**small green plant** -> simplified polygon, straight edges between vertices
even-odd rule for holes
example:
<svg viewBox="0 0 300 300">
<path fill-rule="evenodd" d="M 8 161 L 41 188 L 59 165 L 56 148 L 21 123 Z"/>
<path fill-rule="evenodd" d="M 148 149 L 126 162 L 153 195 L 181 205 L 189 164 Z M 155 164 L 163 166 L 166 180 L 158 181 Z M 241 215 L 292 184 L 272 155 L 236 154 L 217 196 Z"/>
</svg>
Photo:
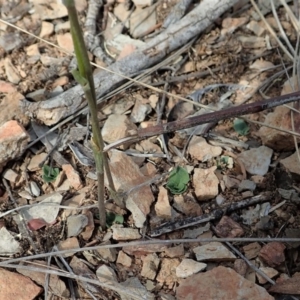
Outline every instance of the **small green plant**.
<svg viewBox="0 0 300 300">
<path fill-rule="evenodd" d="M 52 168 L 52 167 L 47 165 L 43 165 L 42 170 L 43 172 L 42 177 L 45 182 L 51 182 L 55 181 L 60 172 L 59 169 L 60 168 Z"/>
<path fill-rule="evenodd" d="M 243 135 L 243 136 L 248 134 L 249 132 L 249 127 L 247 123 L 242 119 L 238 119 L 238 118 L 234 120 L 233 127 L 236 132 L 241 135 Z"/>
<path fill-rule="evenodd" d="M 123 224 L 124 222 L 124 217 L 121 215 L 116 214 L 111 212 L 107 212 L 106 215 L 106 223 L 107 227 L 111 227 L 114 224 Z"/>
<path fill-rule="evenodd" d="M 166 186 L 169 189 L 172 194 L 181 194 L 185 192 L 187 188 L 187 185 L 190 179 L 189 176 L 188 172 L 183 167 L 177 166 L 177 167 L 173 169 L 170 173 Z"/>
</svg>

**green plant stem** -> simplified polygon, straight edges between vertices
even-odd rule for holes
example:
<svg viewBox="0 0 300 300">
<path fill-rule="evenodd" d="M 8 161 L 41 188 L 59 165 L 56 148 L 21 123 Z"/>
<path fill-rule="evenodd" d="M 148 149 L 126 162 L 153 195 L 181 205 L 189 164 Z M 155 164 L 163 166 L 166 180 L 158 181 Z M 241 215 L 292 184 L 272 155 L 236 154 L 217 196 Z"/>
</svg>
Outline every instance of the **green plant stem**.
<svg viewBox="0 0 300 300">
<path fill-rule="evenodd" d="M 109 189 L 115 192 L 113 181 L 109 168 L 108 160 L 107 156 L 103 152 L 104 145 L 98 120 L 97 111 L 97 105 L 95 89 L 92 71 L 84 41 L 82 31 L 78 20 L 77 13 L 74 2 L 74 0 L 64 0 L 64 4 L 67 8 L 71 27 L 71 33 L 79 71 L 72 71 L 73 75 L 78 82 L 82 85 L 89 107 L 91 113 L 92 133 L 93 131 L 92 146 L 95 159 L 98 184 L 98 200 L 100 224 L 103 230 L 106 226 L 106 215 L 104 201 L 105 190 L 104 185 L 104 166 L 105 168 L 109 185 Z"/>
</svg>

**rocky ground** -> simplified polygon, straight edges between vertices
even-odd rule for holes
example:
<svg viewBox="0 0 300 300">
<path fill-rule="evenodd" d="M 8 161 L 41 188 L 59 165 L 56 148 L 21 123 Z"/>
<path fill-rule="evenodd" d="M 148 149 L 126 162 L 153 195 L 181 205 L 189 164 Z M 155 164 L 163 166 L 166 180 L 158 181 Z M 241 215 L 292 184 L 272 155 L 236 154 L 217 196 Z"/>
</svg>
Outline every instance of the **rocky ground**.
<svg viewBox="0 0 300 300">
<path fill-rule="evenodd" d="M 272 1 L 274 6 L 258 1 L 258 10 L 248 1 L 219 1 L 216 7 L 210 6 L 213 1 L 190 2 L 137 0 L 93 1 L 77 0 L 76 5 L 92 61 L 99 102 L 98 116 L 115 186 L 123 200 L 117 204 L 106 194 L 107 230 L 100 230 L 97 206 L 97 185 L 94 162 L 90 146 L 91 129 L 82 90 L 75 82 L 70 72 L 74 65 L 72 57 L 73 47 L 67 13 L 63 5 L 54 1 L 39 0 L 14 2 L 0 1 L 0 166 L 2 178 L 0 189 L 0 299 L 281 299 L 300 299 L 298 248 L 300 244 L 299 193 L 300 168 L 297 141 L 299 134 L 299 112 L 297 102 L 241 117 L 235 117 L 127 142 L 114 147 L 116 142 L 142 131 L 149 132 L 156 125 L 174 122 L 210 112 L 291 93 L 298 90 L 299 50 L 297 40 L 299 8 L 296 1 Z M 196 11 L 211 17 L 211 23 L 203 25 L 192 14 Z M 183 43 L 175 34 L 181 30 L 192 38 Z M 106 68 L 135 80 L 130 81 L 110 72 Z M 169 42 L 160 48 L 164 40 Z"/>
</svg>

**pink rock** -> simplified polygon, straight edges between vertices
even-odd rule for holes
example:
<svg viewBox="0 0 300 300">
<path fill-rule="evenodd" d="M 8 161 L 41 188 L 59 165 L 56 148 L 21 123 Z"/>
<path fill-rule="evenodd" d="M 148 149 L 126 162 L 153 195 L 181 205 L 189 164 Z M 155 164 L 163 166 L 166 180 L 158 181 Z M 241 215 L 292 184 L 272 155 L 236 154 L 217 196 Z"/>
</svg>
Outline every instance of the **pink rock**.
<svg viewBox="0 0 300 300">
<path fill-rule="evenodd" d="M 159 187 L 159 192 L 157 201 L 155 205 L 155 209 L 157 216 L 166 219 L 171 219 L 171 206 L 169 202 L 168 191 L 162 186 Z"/>
<path fill-rule="evenodd" d="M 27 133 L 23 127 L 16 121 L 12 120 L 7 122 L 0 127 L 0 171 L 2 171 L 3 166 L 10 160 L 11 160 L 22 155 L 29 141 L 29 137 Z"/>
<path fill-rule="evenodd" d="M 0 80 L 0 93 L 10 93 L 17 92 L 17 90 L 14 84 Z"/>
<path fill-rule="evenodd" d="M 62 169 L 63 169 L 70 184 L 73 188 L 77 190 L 81 188 L 82 188 L 82 183 L 80 177 L 78 173 L 73 167 L 71 164 L 64 164 L 66 165 L 62 165 Z"/>
<path fill-rule="evenodd" d="M 0 271 L 0 278 L 1 294 L 0 298 L 4 300 L 16 300 L 14 299 L 23 300 L 29 300 L 34 299 L 41 293 L 43 289 L 37 285 L 32 282 L 28 277 L 21 275 L 15 272 L 11 272 L 1 268 Z"/>
<path fill-rule="evenodd" d="M 284 244 L 279 242 L 271 242 L 265 245 L 264 245 L 260 251 L 259 256 L 268 266 L 273 267 L 280 265 L 281 263 L 285 261 L 285 257 L 284 252 L 285 248 L 286 248 Z"/>
<path fill-rule="evenodd" d="M 241 237 L 244 233 L 244 231 L 242 227 L 236 222 L 229 217 L 224 215 L 216 227 L 216 231 L 219 236 L 222 237 L 232 238 L 235 237 Z"/>
<path fill-rule="evenodd" d="M 206 272 L 193 275 L 182 281 L 176 291 L 176 300 L 206 300 L 210 299 L 217 300 L 222 300 L 226 299 L 235 300 L 253 299 L 266 300 L 274 300 L 274 298 L 268 294 L 265 289 L 247 280 L 231 269 L 220 266 Z"/>
</svg>

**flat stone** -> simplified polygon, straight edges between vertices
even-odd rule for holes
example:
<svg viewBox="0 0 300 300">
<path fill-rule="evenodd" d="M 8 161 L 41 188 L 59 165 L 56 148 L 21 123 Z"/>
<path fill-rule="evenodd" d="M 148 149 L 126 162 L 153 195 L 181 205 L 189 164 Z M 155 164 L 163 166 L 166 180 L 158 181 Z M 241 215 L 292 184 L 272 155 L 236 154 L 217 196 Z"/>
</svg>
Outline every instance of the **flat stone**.
<svg viewBox="0 0 300 300">
<path fill-rule="evenodd" d="M 180 264 L 180 260 L 176 258 L 171 259 L 169 258 L 163 258 L 161 262 L 161 265 L 159 273 L 157 276 L 156 280 L 161 283 L 165 283 L 167 285 L 172 283 L 177 282 L 178 279 L 176 275 L 176 269 L 179 264 Z"/>
<path fill-rule="evenodd" d="M 19 73 L 15 67 L 14 66 L 9 58 L 6 58 L 4 61 L 5 72 L 6 72 L 7 77 L 8 81 L 14 84 L 18 84 L 19 83 L 21 79 Z"/>
<path fill-rule="evenodd" d="M 298 158 L 297 152 L 296 152 L 290 156 L 285 158 L 285 159 L 280 160 L 280 163 L 290 172 L 294 174 L 300 175 L 300 166 Z"/>
<path fill-rule="evenodd" d="M 69 182 L 74 189 L 78 190 L 82 188 L 82 182 L 80 178 L 79 173 L 75 170 L 71 164 L 64 164 L 66 165 L 62 165 L 62 169 L 63 169 Z"/>
<path fill-rule="evenodd" d="M 248 267 L 247 263 L 242 259 L 236 259 L 234 263 L 234 266 L 233 267 L 236 272 L 240 275 L 244 277 L 245 277 Z"/>
<path fill-rule="evenodd" d="M 11 300 L 15 299 L 22 300 L 26 300 L 35 299 L 43 290 L 43 288 L 39 286 L 32 282 L 32 280 L 27 277 L 22 275 L 15 272 L 11 272 L 4 269 L 0 268 L 0 278 L 1 294 L 1 298 L 7 300 Z"/>
<path fill-rule="evenodd" d="M 261 139 L 263 144 L 275 150 L 280 151 L 285 150 L 283 151 L 293 150 L 295 147 L 294 141 L 294 137 L 290 134 L 286 132 L 281 131 L 264 126 L 263 126 L 258 130 L 258 134 Z M 291 125 L 291 113 L 289 108 L 282 106 L 280 106 L 275 108 L 273 112 L 269 113 L 266 117 L 264 122 L 268 125 L 279 128 L 287 130 L 292 130 Z"/>
<path fill-rule="evenodd" d="M 78 236 L 87 225 L 88 224 L 88 220 L 87 216 L 83 215 L 72 215 L 67 218 L 67 236 L 70 237 Z"/>
<path fill-rule="evenodd" d="M 20 176 L 18 173 L 11 169 L 7 169 L 3 172 L 2 176 L 7 180 L 13 183 L 16 183 L 18 180 Z"/>
<path fill-rule="evenodd" d="M 246 171 L 252 175 L 265 175 L 268 171 L 271 160 L 272 154 L 273 154 L 273 150 L 265 146 L 259 146 L 261 147 L 251 149 L 243 152 L 238 155 L 237 157 L 241 160 L 245 167 Z"/>
<path fill-rule="evenodd" d="M 273 267 L 279 266 L 281 263 L 285 261 L 285 257 L 284 252 L 285 248 L 286 248 L 284 244 L 279 242 L 271 242 L 265 245 L 264 245 L 260 251 L 259 256 L 268 266 Z"/>
<path fill-rule="evenodd" d="M 95 226 L 95 224 L 93 214 L 91 211 L 87 210 L 88 211 L 83 211 L 83 213 L 88 219 L 88 223 L 84 229 L 81 233 L 81 237 L 85 240 L 88 241 L 92 236 Z"/>
<path fill-rule="evenodd" d="M 126 252 L 120 251 L 119 251 L 117 260 L 117 264 L 121 264 L 122 265 L 129 268 L 131 266 L 132 262 L 132 258 L 125 253 Z"/>
<path fill-rule="evenodd" d="M 173 207 L 177 210 L 183 213 L 187 216 L 199 216 L 203 213 L 201 207 L 196 201 L 192 195 L 189 194 L 185 196 L 181 195 L 174 195 L 173 203 Z"/>
<path fill-rule="evenodd" d="M 42 168 L 39 165 L 43 162 L 44 162 L 47 156 L 47 153 L 42 152 L 42 153 L 36 155 L 32 157 L 27 167 L 28 170 L 32 172 L 35 171 L 39 170 Z"/>
<path fill-rule="evenodd" d="M 142 101 L 139 97 L 138 99 L 137 97 L 136 102 L 132 110 L 130 118 L 131 119 L 133 123 L 139 123 L 145 120 L 146 116 L 150 113 L 152 109 L 150 105 L 145 103 L 142 103 Z"/>
<path fill-rule="evenodd" d="M 68 298 L 70 295 L 69 291 L 65 284 L 63 280 L 60 279 L 58 275 L 53 274 L 49 274 L 49 291 L 57 296 L 59 296 L 64 298 Z M 41 276 L 42 273 L 24 269 L 17 268 L 18 273 L 28 277 L 39 285 L 43 287 L 45 283 L 45 279 L 44 276 Z M 43 269 L 47 269 L 47 264 L 45 261 L 39 260 L 34 260 L 33 263 L 35 263 L 38 267 L 39 268 Z M 55 268 L 55 266 L 53 265 L 49 267 Z M 26 265 L 31 265 L 27 263 Z"/>
<path fill-rule="evenodd" d="M 277 275 L 278 275 L 279 272 L 273 268 L 267 267 L 263 267 L 259 268 L 259 269 L 270 278 L 272 279 L 273 278 Z M 260 284 L 264 284 L 267 283 L 267 280 L 258 273 L 256 273 L 256 275 Z"/>
<path fill-rule="evenodd" d="M 1 113 L 0 116 L 0 126 L 9 121 L 13 120 L 17 121 L 24 126 L 27 126 L 29 122 L 29 118 L 22 112 L 19 106 L 21 101 L 24 97 L 23 95 L 17 92 L 11 92 L 13 93 L 8 93 L 6 96 L 1 99 L 0 108 Z"/>
<path fill-rule="evenodd" d="M 41 32 L 40 32 L 39 36 L 42 38 L 46 37 L 50 35 L 54 32 L 54 26 L 53 24 L 49 22 L 43 21 L 42 24 L 41 28 Z"/>
<path fill-rule="evenodd" d="M 68 16 L 68 13 L 66 7 L 61 3 L 54 1 L 56 0 L 52 0 L 50 1 L 45 1 L 45 3 L 43 3 L 43 1 L 34 1 L 34 10 L 35 14 L 39 16 L 40 19 L 45 20 L 51 20 L 63 18 Z"/>
<path fill-rule="evenodd" d="M 115 262 L 116 260 L 116 249 L 114 248 L 100 248 L 96 250 L 97 252 L 101 257 L 103 259 L 110 262 Z M 110 241 L 106 241 L 106 242 L 99 244 L 102 245 L 111 245 L 111 243 Z"/>
<path fill-rule="evenodd" d="M 281 275 L 279 279 L 276 281 L 275 285 L 271 286 L 272 287 L 268 290 L 273 293 L 285 294 L 300 295 L 300 288 L 299 284 L 300 276 L 299 272 L 298 272 L 294 274 L 292 278 L 282 278 L 283 276 Z"/>
<path fill-rule="evenodd" d="M 70 250 L 78 248 L 80 248 L 79 243 L 76 237 L 71 237 L 73 238 L 68 238 L 65 240 L 59 242 L 57 246 L 57 248 L 61 251 L 66 250 Z M 74 255 L 74 252 L 71 251 L 69 252 L 61 255 L 64 257 L 69 257 Z"/>
<path fill-rule="evenodd" d="M 250 260 L 256 258 L 258 255 L 261 249 L 261 247 L 259 243 L 255 242 L 253 243 L 251 243 L 243 247 L 244 254 L 246 257 L 246 258 Z"/>
<path fill-rule="evenodd" d="M 200 161 L 205 162 L 215 157 L 219 156 L 222 152 L 222 148 L 217 146 L 213 146 L 209 145 L 203 137 L 197 136 L 193 136 L 193 137 L 190 142 L 187 150 L 193 159 L 196 159 Z"/>
<path fill-rule="evenodd" d="M 26 131 L 17 121 L 12 120 L 7 122 L 0 127 L 0 171 L 2 171 L 4 165 L 9 161 L 21 156 L 25 150 L 26 146 L 30 139 Z"/>
<path fill-rule="evenodd" d="M 112 285 L 117 282 L 117 277 L 115 271 L 110 267 L 104 264 L 97 269 L 96 274 L 100 282 Z"/>
<path fill-rule="evenodd" d="M 248 191 L 254 191 L 256 188 L 256 183 L 254 181 L 248 180 L 242 180 L 239 185 L 238 188 L 238 192 L 246 191 L 250 190 Z"/>
<path fill-rule="evenodd" d="M 207 267 L 207 264 L 197 262 L 191 259 L 183 259 L 181 263 L 177 266 L 176 271 L 176 276 L 180 278 L 185 278 L 197 273 L 203 270 Z"/>
<path fill-rule="evenodd" d="M 171 210 L 171 206 L 169 202 L 168 191 L 162 186 L 159 187 L 159 192 L 156 204 L 155 205 L 155 211 L 157 216 L 166 219 L 171 219 L 172 215 Z"/>
<path fill-rule="evenodd" d="M 243 236 L 244 232 L 243 228 L 236 222 L 229 217 L 227 216 L 223 216 L 219 222 L 216 227 L 216 233 L 221 237 L 226 238 L 230 238 L 239 237 Z"/>
<path fill-rule="evenodd" d="M 225 246 L 218 242 L 210 242 L 208 244 L 194 248 L 193 251 L 196 255 L 197 261 L 204 261 L 208 260 L 215 261 L 234 261 L 236 257 L 233 253 L 228 250 Z"/>
<path fill-rule="evenodd" d="M 141 276 L 153 280 L 155 279 L 158 268 L 160 261 L 160 260 L 157 255 L 158 254 L 153 253 L 151 254 L 149 254 L 141 258 L 143 263 L 142 271 L 141 272 Z"/>
<path fill-rule="evenodd" d="M 194 171 L 193 180 L 193 184 L 195 188 L 195 193 L 199 201 L 205 201 L 213 198 L 217 196 L 218 194 L 218 189 L 219 181 L 217 177 L 214 173 L 216 169 L 215 165 L 213 167 L 206 169 L 195 168 Z"/>
<path fill-rule="evenodd" d="M 113 239 L 122 241 L 122 240 L 126 241 L 127 240 L 134 240 L 142 238 L 139 232 L 138 229 L 130 228 L 124 228 L 112 226 L 113 234 Z"/>
<path fill-rule="evenodd" d="M 168 248 L 164 251 L 165 255 L 171 258 L 178 257 L 180 257 L 184 255 L 184 248 L 183 244 L 178 245 L 173 247 Z"/>
<path fill-rule="evenodd" d="M 17 92 L 17 89 L 15 85 L 9 82 L 6 82 L 2 80 L 0 80 L 0 92 L 3 93 L 12 93 Z"/>
<path fill-rule="evenodd" d="M 149 292 L 147 290 L 137 277 L 130 277 L 125 281 L 120 284 L 128 291 L 128 292 L 133 293 L 136 295 L 138 295 L 137 299 L 141 299 L 154 300 L 155 298 L 155 296 Z M 129 299 L 128 297 L 124 296 L 121 298 L 124 300 Z"/>
<path fill-rule="evenodd" d="M 63 34 L 57 34 L 56 36 L 58 45 L 62 48 L 66 50 L 71 53 L 74 51 L 74 47 L 71 35 L 70 33 L 65 33 Z"/>
<path fill-rule="evenodd" d="M 103 126 L 102 131 L 103 140 L 108 143 L 112 143 L 126 137 L 133 135 L 137 132 L 137 128 L 135 124 L 131 121 L 129 119 L 126 115 L 121 115 L 113 114 L 108 117 Z M 124 149 L 124 147 L 121 148 Z"/>
<path fill-rule="evenodd" d="M 133 37 L 136 38 L 146 33 L 149 29 L 153 28 L 156 24 L 156 10 L 152 10 L 154 9 L 152 7 L 148 7 L 143 9 L 139 7 L 137 7 L 130 17 L 130 32 Z"/>
<path fill-rule="evenodd" d="M 116 189 L 126 191 L 138 185 L 143 183 L 149 179 L 143 175 L 139 169 L 139 167 L 134 163 L 132 159 L 122 152 L 112 151 L 110 159 L 110 168 Z M 150 208 L 154 200 L 152 192 L 149 185 L 137 189 L 131 192 L 128 196 L 126 200 L 126 207 L 132 214 L 135 226 L 139 228 L 143 227 L 145 221 L 147 217 L 150 212 Z"/>
<path fill-rule="evenodd" d="M 274 300 L 263 287 L 261 287 L 247 280 L 231 269 L 220 266 L 206 272 L 195 274 L 180 282 L 180 283 L 176 290 L 176 300 L 185 300 L 187 299 L 192 300 L 205 299 L 222 300 L 226 299 L 235 300 L 251 299 L 270 300 Z"/>
</svg>

